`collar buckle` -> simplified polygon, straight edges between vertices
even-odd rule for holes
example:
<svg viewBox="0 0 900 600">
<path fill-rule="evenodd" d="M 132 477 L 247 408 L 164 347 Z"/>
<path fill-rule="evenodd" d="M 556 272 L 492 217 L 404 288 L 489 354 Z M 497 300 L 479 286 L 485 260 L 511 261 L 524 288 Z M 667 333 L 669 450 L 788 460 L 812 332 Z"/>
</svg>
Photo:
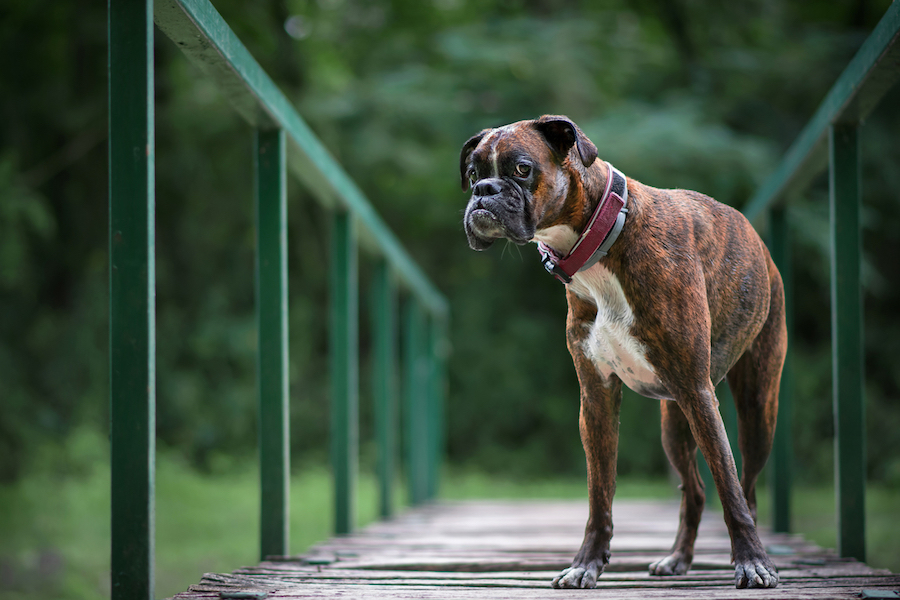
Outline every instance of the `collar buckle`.
<svg viewBox="0 0 900 600">
<path fill-rule="evenodd" d="M 558 280 L 566 285 L 572 281 L 572 277 L 567 274 L 559 265 L 554 258 L 548 253 L 543 253 L 542 262 L 544 268 Z"/>
</svg>

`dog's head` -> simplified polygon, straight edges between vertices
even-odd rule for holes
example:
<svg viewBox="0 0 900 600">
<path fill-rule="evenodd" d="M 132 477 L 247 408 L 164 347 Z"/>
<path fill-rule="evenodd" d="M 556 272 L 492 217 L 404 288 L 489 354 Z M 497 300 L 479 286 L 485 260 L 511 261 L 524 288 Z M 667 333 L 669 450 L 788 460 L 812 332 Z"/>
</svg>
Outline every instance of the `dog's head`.
<svg viewBox="0 0 900 600">
<path fill-rule="evenodd" d="M 472 196 L 465 211 L 464 224 L 470 247 L 476 250 L 485 250 L 498 238 L 504 237 L 517 244 L 524 244 L 532 240 L 536 231 L 559 219 L 566 210 L 566 204 L 573 177 L 583 178 L 584 172 L 597 159 L 597 148 L 571 120 L 563 116 L 547 115 L 535 120 L 522 121 L 494 129 L 486 129 L 469 139 L 462 148 L 460 159 L 461 182 L 463 191 L 472 190 Z"/>
</svg>

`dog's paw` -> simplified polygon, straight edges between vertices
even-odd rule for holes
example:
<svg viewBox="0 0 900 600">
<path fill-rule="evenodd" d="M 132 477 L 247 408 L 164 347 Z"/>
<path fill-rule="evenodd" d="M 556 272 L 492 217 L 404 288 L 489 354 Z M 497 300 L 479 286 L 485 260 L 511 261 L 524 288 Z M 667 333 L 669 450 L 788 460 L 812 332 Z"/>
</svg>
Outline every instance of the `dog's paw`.
<svg viewBox="0 0 900 600">
<path fill-rule="evenodd" d="M 596 566 L 580 567 L 572 566 L 562 571 L 551 583 L 552 587 L 560 589 L 563 588 L 595 588 L 600 571 Z"/>
<path fill-rule="evenodd" d="M 671 555 L 651 564 L 649 568 L 649 574 L 653 576 L 670 576 L 683 575 L 687 573 L 691 565 L 691 560 L 687 559 L 682 552 L 676 552 Z"/>
<path fill-rule="evenodd" d="M 735 585 L 737 589 L 750 588 L 776 588 L 779 579 L 777 570 L 771 561 L 766 558 L 762 560 L 754 560 L 736 564 L 735 572 Z"/>
</svg>

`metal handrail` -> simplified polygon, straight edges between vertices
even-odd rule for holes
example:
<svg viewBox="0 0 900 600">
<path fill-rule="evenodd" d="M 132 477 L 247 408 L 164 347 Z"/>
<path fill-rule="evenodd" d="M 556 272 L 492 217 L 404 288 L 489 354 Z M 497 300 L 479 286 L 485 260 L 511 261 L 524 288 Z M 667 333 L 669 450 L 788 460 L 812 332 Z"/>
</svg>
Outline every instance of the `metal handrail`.
<svg viewBox="0 0 900 600">
<path fill-rule="evenodd" d="M 861 177 L 858 128 L 890 88 L 900 80 L 900 2 L 893 2 L 789 149 L 780 164 L 743 209 L 745 216 L 764 225 L 760 217 L 768 213 L 772 255 L 784 279 L 789 339 L 793 328 L 793 298 L 790 220 L 785 206 L 807 188 L 814 177 L 829 167 L 832 351 L 835 439 L 835 465 L 838 553 L 865 561 L 865 486 L 866 482 L 863 344 L 863 319 L 860 272 L 860 227 Z M 773 504 L 774 530 L 790 531 L 791 434 L 793 381 L 791 353 L 789 349 L 781 384 L 779 426 L 776 431 L 772 459 Z"/>
<path fill-rule="evenodd" d="M 212 79 L 229 101 L 248 123 L 260 129 L 280 128 L 285 130 L 291 143 L 288 164 L 290 169 L 326 207 L 340 206 L 352 214 L 358 221 L 362 243 L 367 249 L 386 258 L 400 279 L 428 310 L 436 315 L 445 316 L 448 311 L 447 301 L 422 272 L 353 181 L 317 138 L 300 115 L 257 62 L 208 0 L 156 0 L 154 10 L 154 18 L 159 29 L 169 37 L 187 57 Z"/>
<path fill-rule="evenodd" d="M 900 35 L 900 3 L 894 2 L 845 69 L 787 152 L 778 167 L 760 187 L 742 212 L 753 222 L 766 210 L 790 198 L 792 194 L 799 194 L 810 184 L 811 180 L 828 167 L 828 133 L 831 126 L 838 123 L 860 123 L 871 113 L 883 96 L 900 78 L 900 46 L 897 42 Z"/>
<path fill-rule="evenodd" d="M 335 479 L 335 533 L 353 530 L 358 446 L 359 297 L 357 248 L 361 247 L 376 255 L 373 289 L 373 399 L 375 405 L 381 516 L 391 515 L 396 429 L 398 364 L 404 371 L 404 432 L 409 458 L 406 465 L 411 502 L 423 502 L 435 497 L 442 444 L 446 341 L 449 315 L 448 302 L 422 272 L 353 181 L 338 164 L 207 0 L 109 0 L 110 212 L 110 364 L 112 516 L 111 539 L 112 599 L 153 598 L 155 507 L 155 224 L 154 17 L 158 27 L 216 83 L 237 111 L 255 128 L 256 278 L 260 443 L 260 557 L 288 554 L 289 459 L 288 408 L 287 172 L 289 168 L 332 214 L 332 240 L 328 266 L 331 286 L 330 336 L 332 397 L 331 420 L 332 462 Z M 406 341 L 402 362 L 396 357 L 398 332 L 402 327 Z M 407 289 L 403 322 L 399 318 L 399 289 Z"/>
</svg>

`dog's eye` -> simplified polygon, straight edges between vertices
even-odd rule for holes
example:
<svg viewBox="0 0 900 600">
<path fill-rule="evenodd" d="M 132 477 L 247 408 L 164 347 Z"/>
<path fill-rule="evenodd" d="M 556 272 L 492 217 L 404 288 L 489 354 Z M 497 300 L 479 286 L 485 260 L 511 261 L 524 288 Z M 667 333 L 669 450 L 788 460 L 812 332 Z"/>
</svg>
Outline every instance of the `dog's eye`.
<svg viewBox="0 0 900 600">
<path fill-rule="evenodd" d="M 469 175 L 469 181 L 471 186 L 474 186 L 478 179 L 476 172 L 473 170 Z"/>
<path fill-rule="evenodd" d="M 516 175 L 522 178 L 528 177 L 531 172 L 531 166 L 527 164 L 523 163 L 519 163 L 516 167 L 515 172 L 516 170 Z"/>
</svg>

